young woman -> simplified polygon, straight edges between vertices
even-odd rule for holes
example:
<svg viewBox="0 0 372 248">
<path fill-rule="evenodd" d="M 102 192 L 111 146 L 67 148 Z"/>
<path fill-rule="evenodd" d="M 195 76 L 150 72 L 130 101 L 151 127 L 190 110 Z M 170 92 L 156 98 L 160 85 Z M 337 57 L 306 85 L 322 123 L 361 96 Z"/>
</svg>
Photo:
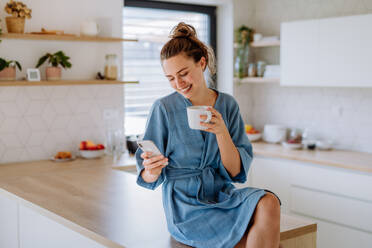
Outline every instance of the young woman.
<svg viewBox="0 0 372 248">
<path fill-rule="evenodd" d="M 278 248 L 280 236 L 280 204 L 278 198 L 271 193 L 261 189 L 253 188 L 236 189 L 231 182 L 245 182 L 252 159 L 252 147 L 245 133 L 244 124 L 240 114 L 238 105 L 232 96 L 207 87 L 203 72 L 208 67 L 211 73 L 215 73 L 213 52 L 197 38 L 195 29 L 191 26 L 181 22 L 172 31 L 171 39 L 165 44 L 161 51 L 161 59 L 163 70 L 175 92 L 156 101 L 152 107 L 147 124 L 144 140 L 151 140 L 156 144 L 163 155 L 151 157 L 149 153 L 136 152 L 138 175 L 137 184 L 153 190 L 163 182 L 163 203 L 169 231 L 174 239 L 189 246 L 206 248 L 233 247 L 266 248 Z M 211 122 L 200 124 L 208 128 L 204 131 L 189 129 L 186 108 L 193 105 L 207 105 L 212 113 Z M 207 116 L 201 116 L 204 121 Z"/>
</svg>

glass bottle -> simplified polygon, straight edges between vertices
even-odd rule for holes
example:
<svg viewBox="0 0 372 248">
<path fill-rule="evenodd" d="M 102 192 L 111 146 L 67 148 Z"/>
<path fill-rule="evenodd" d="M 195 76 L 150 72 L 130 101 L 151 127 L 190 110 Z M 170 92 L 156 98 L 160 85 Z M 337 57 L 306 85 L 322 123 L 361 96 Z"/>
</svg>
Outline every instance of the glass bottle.
<svg viewBox="0 0 372 248">
<path fill-rule="evenodd" d="M 248 75 L 248 70 L 249 50 L 249 45 L 247 44 L 238 44 L 236 58 L 235 57 L 234 70 L 234 76 L 240 78 L 247 77 Z"/>
<path fill-rule="evenodd" d="M 104 73 L 105 79 L 110 80 L 117 80 L 118 76 L 118 68 L 119 68 L 118 64 L 118 60 L 116 54 L 108 54 L 104 57 L 106 58 L 105 62 Z"/>
</svg>

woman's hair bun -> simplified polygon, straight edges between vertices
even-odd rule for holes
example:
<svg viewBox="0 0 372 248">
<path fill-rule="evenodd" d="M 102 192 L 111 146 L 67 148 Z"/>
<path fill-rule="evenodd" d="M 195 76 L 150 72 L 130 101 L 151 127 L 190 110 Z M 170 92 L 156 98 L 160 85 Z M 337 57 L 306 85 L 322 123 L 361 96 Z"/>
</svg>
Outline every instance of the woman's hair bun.
<svg viewBox="0 0 372 248">
<path fill-rule="evenodd" d="M 171 33 L 170 38 L 185 38 L 196 37 L 196 31 L 194 27 L 183 22 L 180 22 L 179 24 L 172 29 Z"/>
</svg>

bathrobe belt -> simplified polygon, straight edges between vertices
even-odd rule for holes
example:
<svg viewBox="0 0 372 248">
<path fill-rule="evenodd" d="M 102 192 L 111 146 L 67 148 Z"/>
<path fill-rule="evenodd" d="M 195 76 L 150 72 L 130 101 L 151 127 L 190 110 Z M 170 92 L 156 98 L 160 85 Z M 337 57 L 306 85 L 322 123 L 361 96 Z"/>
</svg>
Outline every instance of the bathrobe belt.
<svg viewBox="0 0 372 248">
<path fill-rule="evenodd" d="M 209 203 L 215 203 L 215 169 L 210 166 L 206 166 L 205 168 L 201 169 L 176 168 L 168 167 L 165 168 L 165 175 L 167 180 L 175 180 L 188 178 L 193 177 L 200 177 L 201 183 L 198 188 L 198 197 L 201 201 Z"/>
</svg>

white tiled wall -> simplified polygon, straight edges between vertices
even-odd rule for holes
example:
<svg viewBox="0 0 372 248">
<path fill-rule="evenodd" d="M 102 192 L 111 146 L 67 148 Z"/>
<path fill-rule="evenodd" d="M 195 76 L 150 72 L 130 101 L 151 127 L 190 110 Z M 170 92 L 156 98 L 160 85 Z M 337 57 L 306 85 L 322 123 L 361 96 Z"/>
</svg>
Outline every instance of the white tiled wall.
<svg viewBox="0 0 372 248">
<path fill-rule="evenodd" d="M 260 84 L 235 86 L 234 93 L 240 105 L 242 114 L 246 122 L 252 123 L 260 129 L 267 123 L 277 123 L 293 127 L 304 128 L 309 127 L 316 132 L 320 138 L 331 139 L 335 141 L 336 147 L 372 153 L 372 147 L 369 143 L 372 139 L 372 89 L 348 88 L 292 87 L 283 87 L 273 84 L 258 85 Z M 234 0 L 235 6 L 234 11 L 237 17 L 234 25 L 237 27 L 242 24 L 252 27 L 258 32 L 267 36 L 280 34 L 280 22 L 289 21 L 372 13 L 372 0 L 280 0 L 252 0 L 248 1 Z M 253 51 L 257 59 L 264 60 L 271 64 L 279 63 L 279 48 L 258 48 Z M 242 12 L 249 9 L 249 15 L 244 20 Z M 347 35 L 347 29 L 344 34 Z"/>
<path fill-rule="evenodd" d="M 103 109 L 115 109 L 119 111 L 119 117 L 116 125 L 123 127 L 123 85 L 98 85 L 78 86 L 34 86 L 12 87 L 0 87 L 0 163 L 46 159 L 50 158 L 56 152 L 60 150 L 76 151 L 81 140 L 90 139 L 96 142 L 104 142 L 104 132 Z M 71 59 L 72 68 L 62 71 L 62 79 L 80 80 L 93 79 L 98 71 L 103 71 L 105 54 L 116 53 L 121 61 L 122 53 L 122 43 L 117 43 L 22 40 L 3 39 L 0 45 L 0 56 L 9 60 L 18 60 L 24 69 L 17 72 L 17 80 L 25 76 L 27 68 L 34 68 L 37 61 L 42 55 L 48 52 L 52 53 L 62 49 Z M 115 37 L 122 37 L 122 0 L 111 0 L 109 5 L 106 1 L 94 0 L 86 1 L 64 0 L 50 0 L 46 1 L 34 0 L 22 0 L 32 11 L 32 18 L 25 21 L 25 32 L 39 31 L 43 28 L 50 30 L 62 30 L 66 33 L 79 35 L 81 23 L 86 20 L 95 20 L 102 19 L 111 25 L 106 31 L 102 25 L 101 30 Z M 1 6 L 0 12 L 0 22 L 3 32 L 7 32 L 5 21 L 7 14 Z M 42 80 L 45 80 L 44 65 L 40 68 Z M 9 0 L 0 0 L 0 6 L 4 5 Z"/>
<path fill-rule="evenodd" d="M 123 128 L 123 85 L 92 85 L 90 86 L 46 86 L 12 87 L 0 87 L 0 163 L 32 160 L 47 159 L 53 155 L 57 150 L 68 150 L 76 152 L 80 141 L 86 139 L 90 139 L 96 142 L 104 142 L 104 137 L 105 123 L 103 117 L 103 109 L 114 109 L 119 111 L 119 123 L 115 123 Z"/>
</svg>

